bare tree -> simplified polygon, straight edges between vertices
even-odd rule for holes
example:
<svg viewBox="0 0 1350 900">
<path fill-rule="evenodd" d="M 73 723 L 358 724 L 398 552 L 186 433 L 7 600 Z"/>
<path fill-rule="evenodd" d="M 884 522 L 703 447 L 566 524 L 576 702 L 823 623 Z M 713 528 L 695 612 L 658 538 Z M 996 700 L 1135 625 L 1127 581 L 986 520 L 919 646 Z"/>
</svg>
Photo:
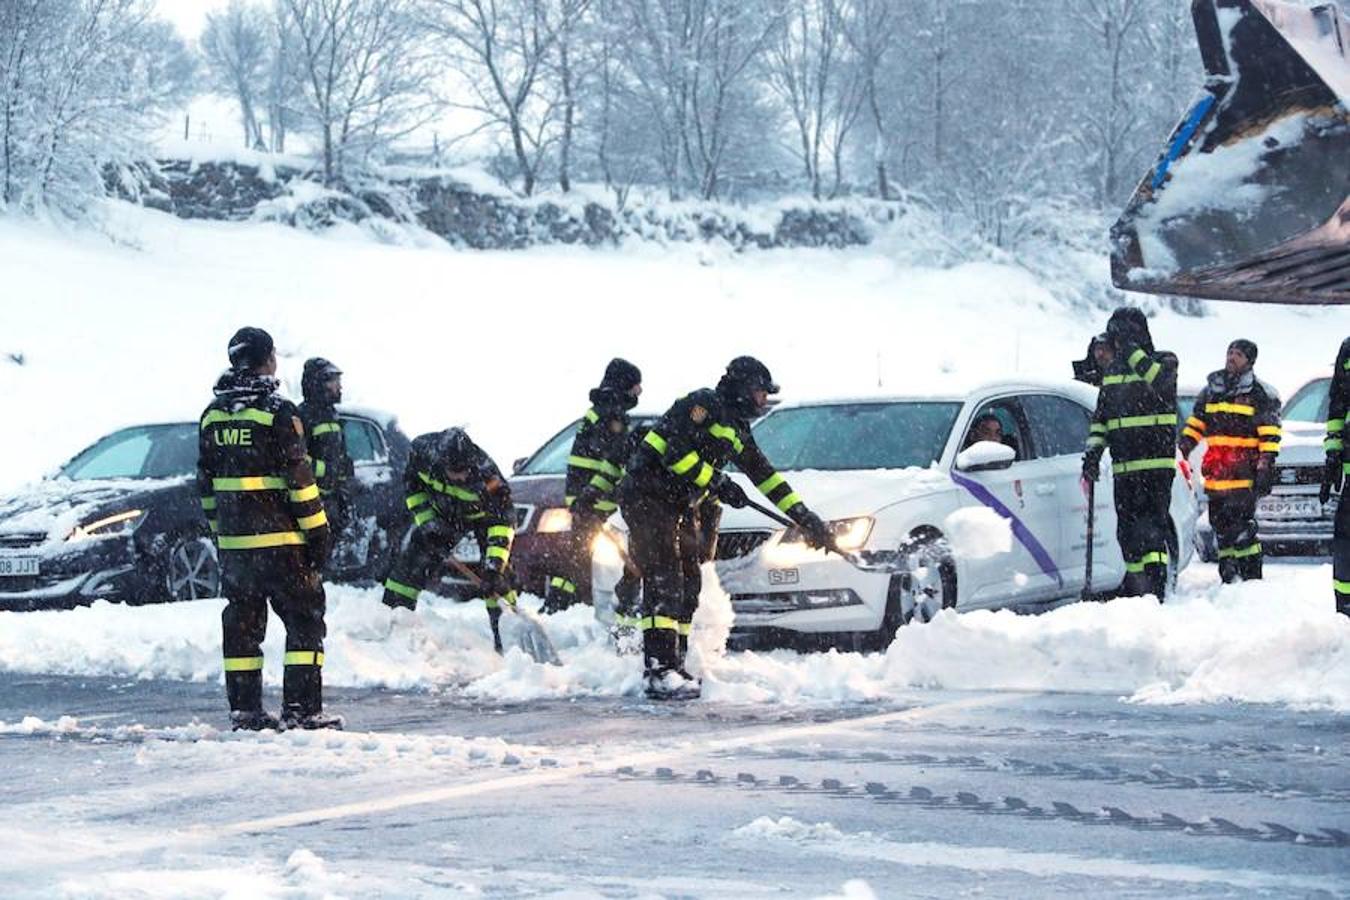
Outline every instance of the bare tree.
<svg viewBox="0 0 1350 900">
<path fill-rule="evenodd" d="M 265 94 L 268 75 L 273 63 L 273 53 L 269 43 L 269 25 L 265 11 L 261 7 L 245 3 L 241 0 L 232 0 L 224 10 L 208 13 L 200 40 L 201 48 L 206 59 L 215 89 L 234 98 L 239 105 L 245 146 L 252 147 L 263 145 L 262 133 L 256 112 L 260 96 Z"/>
<path fill-rule="evenodd" d="M 1089 34 L 1096 37 L 1101 54 L 1088 54 L 1088 60 L 1100 60 L 1100 74 L 1094 78 L 1094 102 L 1084 105 L 1081 112 L 1082 140 L 1089 155 L 1094 158 L 1096 200 L 1100 206 L 1118 197 L 1131 147 L 1144 112 L 1135 99 L 1137 88 L 1131 52 L 1136 46 L 1142 46 L 1142 26 L 1146 0 L 1080 0 L 1068 6 L 1075 21 Z"/>
<path fill-rule="evenodd" d="M 356 157 L 363 158 L 430 120 L 433 105 L 429 91 L 432 70 L 408 0 L 285 0 L 295 33 L 294 63 L 302 81 L 305 112 L 322 143 L 325 184 L 334 184 L 342 177 L 346 165 Z"/>
<path fill-rule="evenodd" d="M 853 50 L 858 84 L 874 137 L 871 161 L 876 180 L 877 195 L 887 200 L 891 194 L 887 162 L 890 155 L 891 125 L 883 110 L 881 81 L 888 56 L 892 51 L 900 18 L 897 0 L 849 0 L 851 11 L 845 18 L 845 34 Z"/>
</svg>

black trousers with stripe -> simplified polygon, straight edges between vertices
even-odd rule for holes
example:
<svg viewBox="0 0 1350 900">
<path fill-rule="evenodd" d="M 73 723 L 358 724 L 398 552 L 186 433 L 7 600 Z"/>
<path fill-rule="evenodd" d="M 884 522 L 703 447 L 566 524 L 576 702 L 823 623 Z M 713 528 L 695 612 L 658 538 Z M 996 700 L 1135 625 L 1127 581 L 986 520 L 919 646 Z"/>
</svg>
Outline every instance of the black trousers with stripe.
<svg viewBox="0 0 1350 900">
<path fill-rule="evenodd" d="M 1210 525 L 1214 530 L 1219 557 L 1219 570 L 1222 581 L 1229 583 L 1262 578 L 1263 558 L 1257 534 L 1256 507 L 1256 492 L 1250 489 L 1207 492 Z"/>
<path fill-rule="evenodd" d="M 1170 516 L 1170 507 L 1173 472 L 1169 470 L 1145 471 L 1114 475 L 1114 501 L 1117 514 L 1117 537 L 1127 569 L 1120 593 L 1123 597 L 1151 594 L 1162 600 L 1166 594 L 1169 551 L 1172 531 Z M 1137 567 L 1140 561 L 1146 561 L 1141 570 Z"/>
<path fill-rule="evenodd" d="M 704 557 L 706 540 L 698 508 L 688 509 L 673 508 L 664 502 L 634 495 L 623 502 L 623 516 L 630 529 L 630 555 L 641 575 L 642 586 L 639 612 L 647 671 L 653 673 L 681 667 L 687 643 L 688 627 L 696 610 L 702 585 L 700 567 Z"/>
<path fill-rule="evenodd" d="M 232 711 L 254 711 L 262 709 L 262 644 L 266 634 L 269 604 L 286 629 L 286 652 L 294 661 L 284 667 L 283 707 L 304 716 L 322 710 L 322 656 L 326 627 L 325 621 L 326 599 L 320 573 L 308 563 L 301 548 L 286 548 L 222 552 L 222 589 L 228 601 L 222 613 L 222 646 L 227 663 L 226 680 L 227 697 Z"/>
</svg>

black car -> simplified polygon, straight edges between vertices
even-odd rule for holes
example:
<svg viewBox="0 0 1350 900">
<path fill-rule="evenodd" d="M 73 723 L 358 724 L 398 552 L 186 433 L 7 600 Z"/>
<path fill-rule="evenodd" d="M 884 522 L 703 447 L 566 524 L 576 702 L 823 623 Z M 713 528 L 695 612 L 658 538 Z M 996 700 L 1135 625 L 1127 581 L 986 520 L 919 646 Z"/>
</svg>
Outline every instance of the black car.
<svg viewBox="0 0 1350 900">
<path fill-rule="evenodd" d="M 66 463 L 55 475 L 16 494 L 0 498 L 0 610 L 70 608 L 102 599 L 141 603 L 218 596 L 219 566 L 195 487 L 198 427 L 194 421 L 128 427 L 107 435 Z M 352 407 L 339 407 L 344 437 L 356 467 L 352 523 L 334 552 L 326 576 L 331 580 L 359 582 L 383 578 L 389 562 L 390 548 L 399 546 L 407 522 L 401 477 L 410 443 L 389 414 Z"/>
</svg>

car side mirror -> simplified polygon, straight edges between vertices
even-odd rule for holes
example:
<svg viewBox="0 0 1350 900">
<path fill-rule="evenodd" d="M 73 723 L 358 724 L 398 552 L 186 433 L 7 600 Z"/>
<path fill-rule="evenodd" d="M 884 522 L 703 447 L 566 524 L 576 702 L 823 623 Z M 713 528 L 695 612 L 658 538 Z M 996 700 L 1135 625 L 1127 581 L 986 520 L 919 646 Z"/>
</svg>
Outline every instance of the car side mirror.
<svg viewBox="0 0 1350 900">
<path fill-rule="evenodd" d="M 517 458 L 512 464 L 512 475 L 519 475 L 524 468 L 528 459 L 526 456 L 521 458 Z"/>
<path fill-rule="evenodd" d="M 991 441 L 979 441 L 961 451 L 956 458 L 956 468 L 961 471 L 971 472 L 1008 469 L 1016 458 L 1016 450 L 1002 443 Z"/>
</svg>

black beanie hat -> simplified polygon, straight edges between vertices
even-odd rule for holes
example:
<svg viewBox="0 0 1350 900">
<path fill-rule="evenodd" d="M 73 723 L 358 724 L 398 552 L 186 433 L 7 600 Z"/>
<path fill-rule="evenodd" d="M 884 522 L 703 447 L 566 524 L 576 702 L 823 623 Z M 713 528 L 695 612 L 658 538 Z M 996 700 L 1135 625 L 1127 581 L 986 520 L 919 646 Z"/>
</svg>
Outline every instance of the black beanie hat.
<svg viewBox="0 0 1350 900">
<path fill-rule="evenodd" d="M 1246 339 L 1236 339 L 1230 343 L 1228 350 L 1236 349 L 1246 357 L 1249 365 L 1254 365 L 1258 354 L 1258 346 L 1253 342 Z"/>
<path fill-rule="evenodd" d="M 608 364 L 599 387 L 624 392 L 626 392 L 642 382 L 642 376 L 638 367 L 622 358 L 614 358 Z"/>
<path fill-rule="evenodd" d="M 254 369 L 264 364 L 274 349 L 273 339 L 265 330 L 253 327 L 243 327 L 234 334 L 228 343 L 228 356 L 232 368 L 240 370 Z"/>
</svg>

